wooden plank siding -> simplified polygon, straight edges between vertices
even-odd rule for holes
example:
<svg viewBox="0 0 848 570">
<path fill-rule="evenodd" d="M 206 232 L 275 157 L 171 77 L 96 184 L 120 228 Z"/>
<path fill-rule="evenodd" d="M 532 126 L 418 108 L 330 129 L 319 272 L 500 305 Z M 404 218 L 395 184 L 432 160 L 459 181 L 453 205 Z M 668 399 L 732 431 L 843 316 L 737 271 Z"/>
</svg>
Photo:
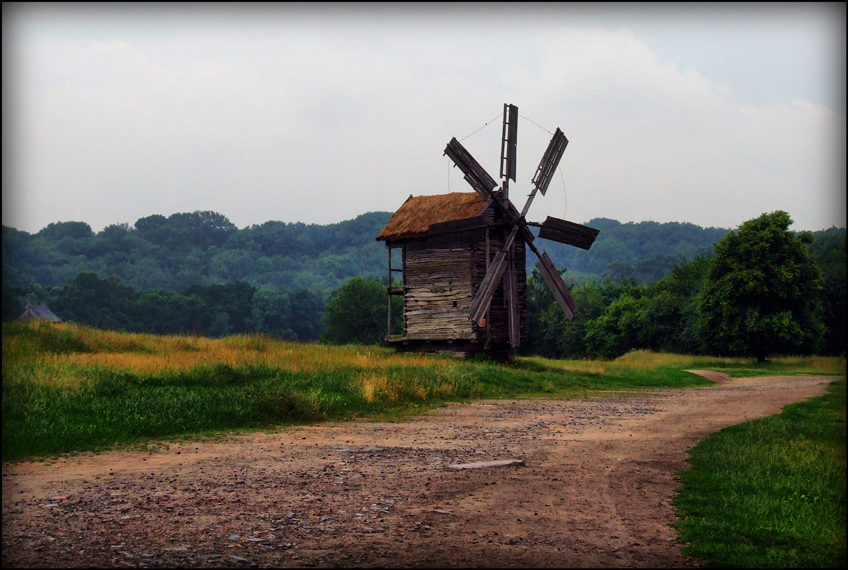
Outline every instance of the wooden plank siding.
<svg viewBox="0 0 848 570">
<path fill-rule="evenodd" d="M 486 272 L 486 231 L 476 230 L 405 241 L 403 248 L 405 340 L 471 340 L 483 344 L 487 342 L 486 327 L 477 327 L 468 316 L 471 301 Z M 503 283 L 496 288 L 489 313 L 488 324 L 492 343 L 509 343 L 509 320 Z M 522 343 L 527 341 L 526 314 L 526 275 L 523 270 L 526 262 L 525 244 L 518 239 L 515 248 L 519 326 L 519 335 Z M 505 238 L 504 227 L 490 231 L 490 258 L 502 247 Z"/>
<path fill-rule="evenodd" d="M 407 339 L 447 340 L 452 339 L 471 339 L 476 337 L 475 326 L 468 317 L 469 306 L 474 292 L 472 278 L 472 251 L 469 243 L 459 243 L 455 240 L 445 244 L 431 244 L 426 240 L 409 240 L 404 249 L 404 309 Z"/>
</svg>

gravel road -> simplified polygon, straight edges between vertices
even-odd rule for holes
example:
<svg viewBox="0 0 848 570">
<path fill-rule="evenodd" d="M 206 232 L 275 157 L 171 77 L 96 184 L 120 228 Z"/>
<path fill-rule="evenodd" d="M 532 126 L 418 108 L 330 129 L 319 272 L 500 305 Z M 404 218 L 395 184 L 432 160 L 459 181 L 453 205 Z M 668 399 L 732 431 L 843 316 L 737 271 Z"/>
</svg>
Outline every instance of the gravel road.
<svg viewBox="0 0 848 570">
<path fill-rule="evenodd" d="M 444 407 L 401 423 L 346 422 L 291 428 L 276 433 L 227 436 L 221 441 L 186 442 L 154 451 L 117 451 L 2 466 L 2 567 L 232 567 L 236 566 L 317 567 L 695 567 L 698 563 L 680 554 L 670 502 L 677 486 L 673 473 L 686 468 L 686 450 L 706 436 L 726 426 L 781 412 L 781 406 L 825 393 L 826 384 L 839 377 L 774 377 L 732 380 L 720 374 L 701 372 L 717 384 L 695 389 L 605 393 L 578 400 L 493 400 Z M 521 460 L 524 464 L 457 470 L 452 465 L 507 459 Z"/>
</svg>

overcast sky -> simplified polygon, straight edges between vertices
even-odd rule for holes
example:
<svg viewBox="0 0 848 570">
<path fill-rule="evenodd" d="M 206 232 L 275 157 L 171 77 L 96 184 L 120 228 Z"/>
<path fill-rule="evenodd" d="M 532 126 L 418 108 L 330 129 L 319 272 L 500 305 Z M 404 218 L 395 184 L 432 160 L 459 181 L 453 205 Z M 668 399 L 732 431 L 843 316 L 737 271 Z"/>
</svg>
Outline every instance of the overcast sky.
<svg viewBox="0 0 848 570">
<path fill-rule="evenodd" d="M 11 6 L 3 3 L 3 224 L 33 233 L 56 221 L 85 221 L 95 230 L 155 214 L 212 210 L 225 215 L 239 228 L 272 220 L 326 224 L 348 219 L 369 211 L 395 211 L 409 196 L 471 191 L 442 150 L 456 135 L 493 177 L 498 178 L 503 103 L 519 106 L 518 181 L 511 184 L 511 196 L 520 209 L 552 131 L 560 126 L 570 141 L 547 195 L 536 197 L 527 219 L 541 221 L 547 214 L 583 223 L 597 216 L 626 221 L 673 221 L 732 228 L 763 213 L 785 209 L 795 221 L 795 231 L 846 226 L 846 178 L 845 5 L 656 6 L 648 7 L 513 4 L 509 7 L 438 5 L 215 7 Z"/>
</svg>

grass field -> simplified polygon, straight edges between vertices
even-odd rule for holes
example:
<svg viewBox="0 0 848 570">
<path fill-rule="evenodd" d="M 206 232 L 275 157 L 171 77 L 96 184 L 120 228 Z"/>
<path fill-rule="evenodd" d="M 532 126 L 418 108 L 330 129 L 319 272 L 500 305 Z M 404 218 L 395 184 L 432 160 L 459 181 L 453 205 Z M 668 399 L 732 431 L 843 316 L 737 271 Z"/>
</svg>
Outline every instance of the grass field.
<svg viewBox="0 0 848 570">
<path fill-rule="evenodd" d="M 753 359 L 696 357 L 635 351 L 613 361 L 557 361 L 538 358 L 512 358 L 506 365 L 482 359 L 462 359 L 440 355 L 404 354 L 380 347 L 296 344 L 265 336 L 237 336 L 216 340 L 199 337 L 116 333 L 72 325 L 4 323 L 2 327 L 2 459 L 11 461 L 175 439 L 184 436 L 257 429 L 324 420 L 393 419 L 448 402 L 479 398 L 570 397 L 608 390 L 705 386 L 711 382 L 685 369 L 720 370 L 734 377 L 791 374 L 845 375 L 845 358 L 786 357 L 759 364 Z M 829 396 L 790 406 L 782 414 L 728 428 L 705 440 L 691 452 L 692 469 L 679 474 L 684 484 L 674 502 L 681 516 L 680 530 L 689 552 L 713 566 L 760 567 L 843 567 L 845 558 L 845 381 L 832 384 Z"/>
<path fill-rule="evenodd" d="M 634 352 L 613 361 L 555 361 L 538 358 L 514 358 L 505 365 L 483 359 L 464 359 L 443 355 L 400 353 L 383 347 L 298 344 L 260 335 L 236 336 L 215 340 L 202 337 L 117 333 L 68 324 L 2 323 L 2 429 L 2 461 L 143 443 L 150 440 L 245 429 L 261 429 L 293 423 L 375 417 L 392 418 L 448 402 L 480 398 L 527 397 L 533 396 L 564 397 L 584 394 L 588 391 L 709 385 L 708 381 L 682 369 L 711 368 L 733 373 L 845 373 L 845 359 L 800 358 L 775 361 L 759 369 L 753 360 L 704 358 Z"/>
<path fill-rule="evenodd" d="M 845 568 L 846 561 L 846 381 L 830 383 L 827 396 L 787 406 L 781 414 L 729 427 L 700 442 L 690 453 L 691 469 L 678 474 L 683 486 L 673 501 L 681 520 L 678 525 L 682 539 L 690 543 L 685 552 L 706 561 L 709 566 L 748 568 Z"/>
</svg>

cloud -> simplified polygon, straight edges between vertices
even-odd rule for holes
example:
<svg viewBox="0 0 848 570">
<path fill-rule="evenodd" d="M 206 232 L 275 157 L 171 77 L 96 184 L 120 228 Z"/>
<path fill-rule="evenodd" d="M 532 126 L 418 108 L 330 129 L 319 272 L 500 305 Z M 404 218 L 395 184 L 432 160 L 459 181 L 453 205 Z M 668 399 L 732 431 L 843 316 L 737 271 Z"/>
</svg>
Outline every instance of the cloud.
<svg viewBox="0 0 848 570">
<path fill-rule="evenodd" d="M 331 223 L 373 210 L 395 210 L 408 196 L 469 190 L 442 151 L 449 138 L 467 136 L 500 113 L 504 102 L 519 105 L 519 179 L 512 197 L 519 202 L 556 125 L 571 140 L 548 196 L 538 198 L 531 210 L 533 220 L 549 215 L 583 221 L 599 216 L 628 221 L 685 221 L 707 226 L 733 227 L 768 210 L 786 209 L 803 229 L 844 225 L 844 160 L 845 116 L 799 99 L 764 106 L 742 102 L 729 83 L 713 81 L 654 52 L 628 29 L 559 25 L 557 21 L 521 22 L 507 34 L 469 19 L 405 18 L 402 25 L 373 18 L 303 18 L 271 12 L 267 18 L 170 23 L 82 36 L 31 34 L 23 41 L 12 93 L 16 118 L 14 188 L 24 206 L 3 215 L 3 223 L 34 232 L 52 221 L 83 220 L 96 229 L 153 214 L 210 209 L 224 214 L 240 227 L 269 220 Z M 463 141 L 491 175 L 499 174 L 500 120 Z"/>
</svg>

